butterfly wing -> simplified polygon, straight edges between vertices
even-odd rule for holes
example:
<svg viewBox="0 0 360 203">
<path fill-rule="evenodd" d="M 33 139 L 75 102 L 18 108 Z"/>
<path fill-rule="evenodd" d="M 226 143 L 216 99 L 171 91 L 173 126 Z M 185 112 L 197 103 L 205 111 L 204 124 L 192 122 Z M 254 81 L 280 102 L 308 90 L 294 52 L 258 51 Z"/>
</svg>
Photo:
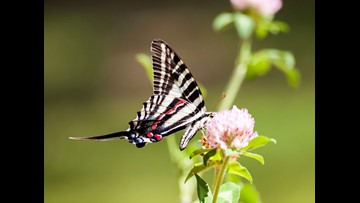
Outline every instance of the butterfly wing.
<svg viewBox="0 0 360 203">
<path fill-rule="evenodd" d="M 160 39 L 156 39 L 152 41 L 151 48 L 153 65 L 154 75 L 153 87 L 154 95 L 171 95 L 175 97 L 182 98 L 188 101 L 193 107 L 194 111 L 198 111 L 205 112 L 206 110 L 203 99 L 202 94 L 194 78 L 189 70 L 185 64 L 181 59 L 175 52 L 167 43 Z"/>
<path fill-rule="evenodd" d="M 206 123 L 213 115 L 212 113 L 207 113 L 202 94 L 193 76 L 183 61 L 167 43 L 159 39 L 154 39 L 151 45 L 151 49 L 154 73 L 154 78 L 153 89 L 155 95 L 169 95 L 183 99 L 187 101 L 192 112 L 186 116 L 185 116 L 180 119 L 188 119 L 186 130 L 180 141 L 180 149 L 182 150 L 186 147 L 188 143 L 195 135 L 198 130 L 204 127 Z"/>
</svg>

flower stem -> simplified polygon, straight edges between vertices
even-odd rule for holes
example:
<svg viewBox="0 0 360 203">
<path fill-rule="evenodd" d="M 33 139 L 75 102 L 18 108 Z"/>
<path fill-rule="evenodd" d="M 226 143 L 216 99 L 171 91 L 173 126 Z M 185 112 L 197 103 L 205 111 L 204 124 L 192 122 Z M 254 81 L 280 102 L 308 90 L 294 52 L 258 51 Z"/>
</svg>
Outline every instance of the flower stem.
<svg viewBox="0 0 360 203">
<path fill-rule="evenodd" d="M 215 189 L 217 184 L 217 180 L 216 182 L 218 175 L 219 177 L 220 168 L 216 167 L 214 167 L 214 179 L 212 187 L 213 192 Z"/>
<path fill-rule="evenodd" d="M 176 144 L 175 136 L 168 136 L 166 140 L 167 145 L 169 154 L 171 160 L 176 166 L 178 170 L 178 178 L 179 194 L 180 202 L 183 203 L 190 203 L 192 199 L 192 191 L 195 191 L 196 188 L 194 183 L 193 183 L 189 185 L 189 184 L 185 187 L 183 180 L 187 176 L 183 177 L 185 173 L 184 168 L 186 168 L 184 161 L 185 160 L 181 160 L 180 155 L 177 149 L 178 149 L 177 145 Z M 183 165 L 180 164 L 183 163 Z M 190 188 L 191 190 L 188 189 Z"/>
<path fill-rule="evenodd" d="M 223 180 L 227 167 L 228 163 L 230 159 L 230 156 L 226 156 L 223 163 L 222 162 L 221 168 L 219 172 L 220 173 L 214 174 L 218 176 L 216 177 L 215 178 L 215 185 L 213 199 L 212 203 L 216 203 L 217 199 L 217 197 L 219 193 L 220 186 Z"/>
<path fill-rule="evenodd" d="M 245 77 L 247 70 L 248 62 L 251 55 L 251 39 L 249 38 L 243 40 L 241 46 L 240 45 L 240 50 L 235 62 L 236 65 L 234 69 L 230 79 L 225 89 L 225 94 L 226 92 L 227 98 L 220 104 L 219 108 L 219 111 L 230 108 L 232 104 L 233 104 L 238 92 Z"/>
</svg>

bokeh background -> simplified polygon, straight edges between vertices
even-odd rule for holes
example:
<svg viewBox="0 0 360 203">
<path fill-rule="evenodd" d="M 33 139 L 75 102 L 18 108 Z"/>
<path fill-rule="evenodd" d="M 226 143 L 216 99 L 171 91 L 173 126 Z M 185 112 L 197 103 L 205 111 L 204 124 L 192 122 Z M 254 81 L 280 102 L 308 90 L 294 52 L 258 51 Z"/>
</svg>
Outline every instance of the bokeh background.
<svg viewBox="0 0 360 203">
<path fill-rule="evenodd" d="M 68 136 L 85 136 L 105 134 L 126 129 L 128 121 L 132 120 L 142 105 L 152 93 L 152 87 L 142 67 L 134 58 L 137 53 L 149 54 L 150 44 L 153 38 L 162 38 L 172 46 L 187 64 L 197 81 L 207 88 L 206 103 L 208 110 L 213 110 L 222 93 L 233 68 L 235 57 L 238 51 L 238 39 L 233 28 L 216 34 L 212 29 L 212 20 L 221 12 L 232 10 L 228 0 L 197 1 L 191 0 L 175 1 L 163 0 L 149 1 L 141 0 L 121 2 L 103 1 L 87 1 L 45 0 L 44 27 L 44 80 L 45 84 L 44 127 L 44 198 L 46 203 L 61 203 L 74 202 L 78 203 L 119 202 L 125 203 L 178 202 L 177 172 L 169 157 L 165 141 L 148 145 L 141 150 L 125 142 L 80 142 L 69 140 Z M 269 37 L 264 40 L 254 42 L 253 49 L 274 48 L 292 51 L 296 58 L 296 65 L 302 75 L 301 84 L 296 90 L 288 85 L 285 77 L 280 71 L 273 69 L 266 75 L 255 80 L 245 81 L 235 103 L 239 108 L 246 107 L 256 120 L 255 128 L 260 134 L 277 139 L 277 145 L 271 144 L 256 151 L 265 157 L 265 166 L 253 160 L 244 160 L 243 164 L 251 171 L 257 189 L 264 203 L 300 203 L 315 202 L 315 159 L 314 60 L 314 0 L 295 1 L 285 0 L 282 7 L 275 19 L 287 22 L 291 28 L 289 33 Z"/>
</svg>

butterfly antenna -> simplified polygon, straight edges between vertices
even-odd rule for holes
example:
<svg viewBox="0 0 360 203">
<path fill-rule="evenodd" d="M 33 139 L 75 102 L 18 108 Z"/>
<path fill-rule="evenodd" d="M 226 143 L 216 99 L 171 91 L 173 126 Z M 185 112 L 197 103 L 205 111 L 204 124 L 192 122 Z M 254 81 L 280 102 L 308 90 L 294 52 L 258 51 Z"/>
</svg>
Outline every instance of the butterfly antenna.
<svg viewBox="0 0 360 203">
<path fill-rule="evenodd" d="M 222 96 L 218 101 L 214 107 L 214 109 L 216 109 L 226 96 L 226 93 L 224 92 L 223 91 Z"/>
</svg>

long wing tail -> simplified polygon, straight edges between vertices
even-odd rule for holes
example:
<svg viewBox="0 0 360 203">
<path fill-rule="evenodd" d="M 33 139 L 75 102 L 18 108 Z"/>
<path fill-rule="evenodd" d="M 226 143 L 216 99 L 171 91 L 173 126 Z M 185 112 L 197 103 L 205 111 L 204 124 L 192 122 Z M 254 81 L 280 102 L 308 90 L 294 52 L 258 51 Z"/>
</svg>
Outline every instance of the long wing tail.
<svg viewBox="0 0 360 203">
<path fill-rule="evenodd" d="M 109 134 L 97 136 L 83 137 L 69 137 L 69 139 L 76 140 L 93 140 L 106 141 L 118 139 L 126 139 L 128 135 L 132 134 L 127 131 L 120 131 L 122 132 L 117 132 Z"/>
</svg>

